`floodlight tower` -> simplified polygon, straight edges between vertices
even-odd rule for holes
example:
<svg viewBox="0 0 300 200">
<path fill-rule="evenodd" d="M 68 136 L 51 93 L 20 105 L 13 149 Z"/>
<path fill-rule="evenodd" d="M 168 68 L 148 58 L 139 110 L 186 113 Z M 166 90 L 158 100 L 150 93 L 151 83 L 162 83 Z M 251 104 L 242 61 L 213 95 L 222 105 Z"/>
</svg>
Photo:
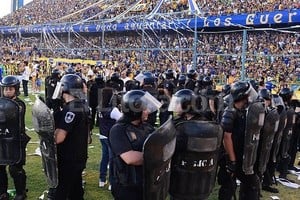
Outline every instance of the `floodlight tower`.
<svg viewBox="0 0 300 200">
<path fill-rule="evenodd" d="M 13 12 L 17 10 L 23 6 L 24 4 L 24 0 L 11 0 L 11 6 L 12 4 L 11 9 L 12 13 Z"/>
</svg>

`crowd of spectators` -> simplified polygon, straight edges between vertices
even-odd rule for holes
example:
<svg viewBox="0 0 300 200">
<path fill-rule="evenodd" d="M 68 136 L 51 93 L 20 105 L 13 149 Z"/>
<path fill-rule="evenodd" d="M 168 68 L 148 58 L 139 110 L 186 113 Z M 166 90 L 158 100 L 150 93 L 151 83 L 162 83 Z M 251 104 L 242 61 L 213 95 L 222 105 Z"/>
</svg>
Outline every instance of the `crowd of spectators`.
<svg viewBox="0 0 300 200">
<path fill-rule="evenodd" d="M 202 12 L 206 15 L 219 15 L 247 13 L 253 13 L 267 11 L 281 10 L 288 9 L 300 8 L 300 4 L 298 0 L 283 0 L 279 1 L 273 0 L 238 0 L 240 1 L 232 0 L 226 0 L 222 1 L 218 0 L 205 0 L 203 1 L 197 1 L 198 6 Z"/>
<path fill-rule="evenodd" d="M 12 13 L 7 15 L 0 19 L 0 25 L 5 26 L 24 25 L 28 25 L 48 23 L 55 22 L 59 19 L 81 10 L 90 6 L 99 1 L 100 0 L 33 0 L 33 1 Z M 66 19 L 71 20 L 67 17 Z"/>
<path fill-rule="evenodd" d="M 136 16 L 144 16 L 152 12 L 161 0 L 143 0 L 139 2 L 135 0 L 121 0 L 117 1 L 109 0 L 56 0 L 33 0 L 32 2 L 19 9 L 13 13 L 6 16 L 0 19 L 0 26 L 29 25 L 51 23 L 74 22 L 83 22 L 95 20 L 109 19 L 124 20 L 124 18 Z M 300 8 L 300 4 L 298 0 L 283 0 L 279 1 L 271 0 L 263 1 L 265 0 L 251 0 L 247 1 L 241 0 L 226 0 L 222 1 L 218 0 L 195 0 L 202 15 L 221 15 L 245 13 L 252 13 L 266 11 L 270 11 L 286 9 Z M 157 11 L 157 13 L 185 13 L 178 16 L 184 17 L 189 14 L 189 5 L 188 0 L 168 0 L 163 2 Z M 121 15 L 120 18 L 117 16 Z"/>
<path fill-rule="evenodd" d="M 16 35 L 7 37 L 3 36 L 0 41 L 1 45 L 0 53 L 3 64 L 12 63 L 31 58 L 47 57 L 74 58 L 97 60 L 104 60 L 120 68 L 126 68 L 130 67 L 164 71 L 165 69 L 172 68 L 179 72 L 186 72 L 191 66 L 196 67 L 200 73 L 226 77 L 230 75 L 240 75 L 243 42 L 242 32 L 208 34 L 198 32 L 196 46 L 194 46 L 195 34 L 191 31 L 182 31 L 154 32 L 150 30 L 146 32 L 128 32 L 91 35 L 82 35 L 78 33 L 70 33 L 70 35 L 54 35 L 49 33 L 25 38 Z M 0 25 L 18 25 L 37 24 L 51 22 L 74 21 L 89 19 L 111 19 L 123 13 L 128 9 L 132 9 L 124 17 L 132 15 L 145 15 L 150 14 L 160 0 L 142 0 L 135 8 L 137 1 L 133 0 L 106 1 L 92 0 L 88 1 L 64 0 L 33 0 L 32 2 L 12 14 L 0 19 Z M 299 45 L 300 41 L 299 35 L 293 32 L 261 31 L 249 31 L 247 37 L 245 66 L 247 71 L 247 77 L 256 79 L 262 76 L 274 77 L 279 74 L 289 79 L 299 78 L 300 58 Z M 299 8 L 299 0 L 283 0 L 279 2 L 272 0 L 258 2 L 253 0 L 247 1 L 220 0 L 200 1 L 196 1 L 203 14 L 208 15 L 233 14 Z M 158 10 L 157 13 L 168 13 L 181 12 L 189 9 L 187 0 L 170 0 L 164 2 Z"/>
<path fill-rule="evenodd" d="M 196 59 L 194 59 L 194 33 L 190 32 L 181 33 L 169 32 L 158 34 L 145 34 L 127 33 L 111 34 L 94 36 L 73 35 L 68 40 L 67 36 L 55 38 L 60 41 L 50 40 L 46 42 L 39 39 L 41 38 L 15 38 L 15 36 L 3 38 L 1 40 L 2 47 L 0 53 L 4 60 L 13 61 L 25 59 L 29 56 L 37 58 L 42 57 L 78 58 L 82 59 L 101 60 L 108 61 L 108 63 L 114 63 L 114 67 L 125 68 L 129 67 L 163 71 L 169 68 L 172 68 L 179 72 L 185 73 L 191 66 L 196 67 L 201 74 L 211 74 L 218 77 L 227 77 L 231 75 L 240 75 L 242 63 L 241 62 L 243 41 L 242 38 L 242 32 L 209 34 L 205 33 L 198 33 L 196 50 L 197 54 Z M 274 78 L 279 75 L 283 76 L 288 80 L 292 80 L 299 79 L 300 59 L 299 35 L 293 32 L 263 31 L 259 32 L 255 31 L 249 31 L 247 35 L 246 54 L 246 60 L 245 65 L 247 72 L 247 77 L 257 79 L 262 76 Z M 68 48 L 57 48 L 56 44 L 60 44 Z M 196 60 L 196 64 L 192 63 Z M 52 41 L 53 45 L 49 44 Z"/>
</svg>

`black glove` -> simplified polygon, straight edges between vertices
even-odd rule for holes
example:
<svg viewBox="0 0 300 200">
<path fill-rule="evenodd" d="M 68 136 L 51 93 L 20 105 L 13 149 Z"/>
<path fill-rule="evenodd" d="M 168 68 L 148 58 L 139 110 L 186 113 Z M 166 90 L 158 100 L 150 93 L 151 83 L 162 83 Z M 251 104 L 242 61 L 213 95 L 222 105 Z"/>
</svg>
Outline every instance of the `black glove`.
<svg viewBox="0 0 300 200">
<path fill-rule="evenodd" d="M 236 162 L 237 161 L 228 161 L 226 165 L 226 168 L 229 173 L 235 173 L 236 171 L 236 167 L 237 169 L 236 164 L 237 166 Z"/>
</svg>

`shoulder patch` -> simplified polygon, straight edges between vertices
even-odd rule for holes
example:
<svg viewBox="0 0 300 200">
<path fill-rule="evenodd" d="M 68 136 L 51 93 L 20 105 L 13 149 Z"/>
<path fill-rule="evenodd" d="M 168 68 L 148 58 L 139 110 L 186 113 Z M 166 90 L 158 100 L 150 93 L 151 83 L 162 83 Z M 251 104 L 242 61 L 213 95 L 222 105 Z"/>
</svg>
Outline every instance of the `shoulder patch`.
<svg viewBox="0 0 300 200">
<path fill-rule="evenodd" d="M 66 123 L 70 123 L 74 120 L 75 116 L 76 115 L 72 112 L 67 112 L 65 116 L 65 121 Z"/>
</svg>

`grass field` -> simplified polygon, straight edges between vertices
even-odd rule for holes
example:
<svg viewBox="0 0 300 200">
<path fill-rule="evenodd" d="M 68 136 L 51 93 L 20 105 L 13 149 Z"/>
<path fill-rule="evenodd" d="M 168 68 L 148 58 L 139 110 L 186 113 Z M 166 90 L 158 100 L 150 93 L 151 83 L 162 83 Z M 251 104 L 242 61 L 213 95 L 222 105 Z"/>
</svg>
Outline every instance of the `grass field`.
<svg viewBox="0 0 300 200">
<path fill-rule="evenodd" d="M 38 199 L 47 188 L 45 176 L 42 170 L 41 157 L 37 156 L 29 155 L 34 153 L 36 149 L 39 145 L 38 135 L 32 130 L 31 103 L 26 101 L 27 108 L 26 117 L 26 126 L 30 130 L 26 132 L 31 138 L 31 140 L 27 146 L 27 160 L 25 168 L 27 176 L 28 200 L 34 200 Z M 89 158 L 87 164 L 86 173 L 84 176 L 84 180 L 86 181 L 85 188 L 85 199 L 90 200 L 111 200 L 113 199 L 107 187 L 103 188 L 98 188 L 99 164 L 101 153 L 101 148 L 99 140 L 97 135 L 95 135 L 99 132 L 97 129 L 93 131 L 93 141 L 91 145 L 89 145 Z M 280 199 L 287 200 L 300 200 L 300 189 L 293 189 L 278 185 L 277 188 L 281 191 L 277 195 Z M 217 184 L 209 199 L 213 200 L 217 199 L 218 187 Z M 263 192 L 262 195 L 263 195 L 262 199 L 270 199 L 270 196 L 275 194 L 267 193 Z M 296 176 L 290 175 L 288 176 L 295 181 L 300 184 L 300 181 L 296 181 Z M 14 187 L 11 181 L 11 177 L 10 179 L 9 188 L 10 190 Z M 31 94 L 30 98 L 32 103 L 35 98 Z"/>
</svg>

